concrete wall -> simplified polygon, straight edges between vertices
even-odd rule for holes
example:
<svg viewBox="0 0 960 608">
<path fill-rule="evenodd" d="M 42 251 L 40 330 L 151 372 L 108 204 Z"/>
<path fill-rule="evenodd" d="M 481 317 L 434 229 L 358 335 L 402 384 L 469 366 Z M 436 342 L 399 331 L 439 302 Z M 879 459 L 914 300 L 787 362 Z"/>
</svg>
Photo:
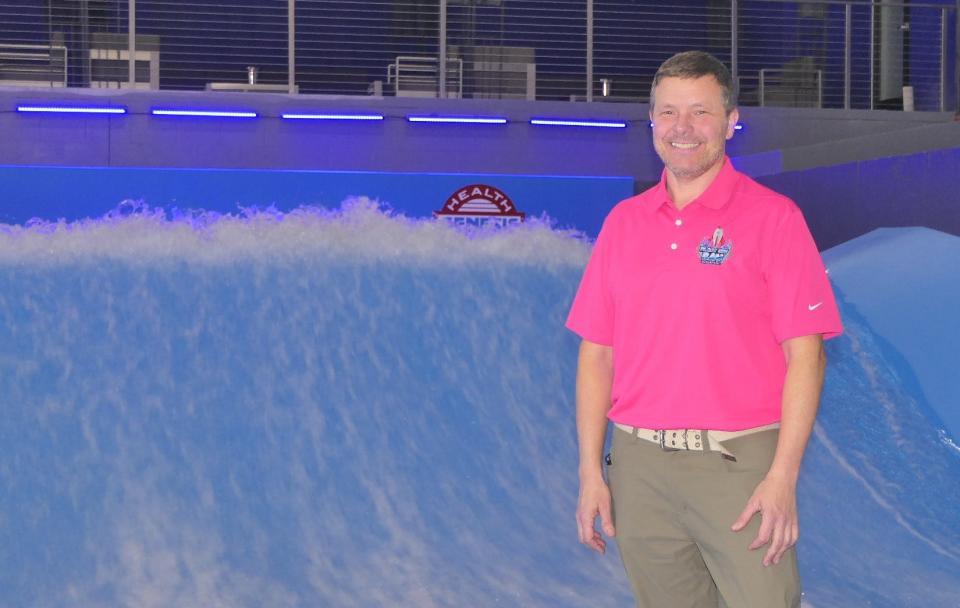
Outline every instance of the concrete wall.
<svg viewBox="0 0 960 608">
<path fill-rule="evenodd" d="M 576 175 L 630 175 L 642 183 L 658 179 L 662 167 L 650 144 L 646 104 L 628 104 L 451 100 L 357 97 L 298 96 L 233 93 L 134 92 L 74 90 L 47 91 L 7 89 L 0 92 L 0 164 L 21 165 L 181 167 L 292 169 Z M 886 156 L 884 145 L 895 151 L 902 134 L 917 129 L 921 141 L 929 125 L 950 125 L 950 114 L 763 108 L 742 108 L 743 128 L 728 145 L 731 156 L 744 157 L 804 146 L 833 146 L 833 142 L 883 133 L 894 134 L 883 142 L 871 141 L 869 146 L 854 146 L 842 160 L 846 162 Z M 17 102 L 78 104 L 114 103 L 126 106 L 130 114 L 121 117 L 25 115 L 14 112 Z M 249 121 L 167 118 L 148 115 L 152 106 L 189 106 L 257 110 L 262 118 Z M 412 125 L 403 118 L 410 113 L 494 114 L 509 118 L 508 125 Z M 309 123 L 280 120 L 283 111 L 380 112 L 388 119 L 374 123 Z M 535 127 L 526 123 L 533 116 L 623 119 L 630 125 L 623 130 Z M 830 164 L 836 161 L 818 152 L 808 158 Z M 757 172 L 774 172 L 794 168 L 789 159 L 783 166 Z"/>
</svg>

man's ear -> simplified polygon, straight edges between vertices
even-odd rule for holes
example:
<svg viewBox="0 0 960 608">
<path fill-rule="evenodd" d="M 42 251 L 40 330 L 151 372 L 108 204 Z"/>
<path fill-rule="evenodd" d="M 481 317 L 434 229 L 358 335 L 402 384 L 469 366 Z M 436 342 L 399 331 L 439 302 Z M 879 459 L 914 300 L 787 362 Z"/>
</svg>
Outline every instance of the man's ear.
<svg viewBox="0 0 960 608">
<path fill-rule="evenodd" d="M 734 108 L 729 114 L 727 118 L 727 128 L 726 139 L 728 140 L 732 138 L 735 132 L 735 127 L 739 120 L 739 114 L 738 109 Z"/>
</svg>

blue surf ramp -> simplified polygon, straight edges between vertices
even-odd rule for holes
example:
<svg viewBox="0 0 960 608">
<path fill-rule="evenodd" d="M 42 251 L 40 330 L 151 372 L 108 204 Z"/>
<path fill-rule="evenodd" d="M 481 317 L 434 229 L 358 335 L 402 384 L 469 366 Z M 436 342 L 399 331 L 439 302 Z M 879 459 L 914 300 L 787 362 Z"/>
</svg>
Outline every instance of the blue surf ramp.
<svg viewBox="0 0 960 608">
<path fill-rule="evenodd" d="M 844 320 L 846 334 L 828 343 L 829 366 L 821 410 L 801 480 L 801 531 L 800 557 L 810 603 L 815 606 L 960 606 L 960 447 L 946 420 L 959 412 L 956 397 L 949 398 L 948 385 L 956 386 L 955 373 L 946 370 L 960 338 L 960 327 L 955 320 L 960 291 L 954 261 L 960 253 L 960 238 L 924 228 L 880 229 L 824 252 Z"/>
<path fill-rule="evenodd" d="M 495 234 L 464 235 L 442 225 L 390 217 L 361 201 L 340 212 L 252 213 L 247 217 L 194 216 L 173 221 L 148 213 L 89 222 L 0 229 L 0 438 L 0 606 L 37 606 L 624 607 L 632 603 L 616 552 L 600 558 L 575 542 L 576 448 L 572 398 L 577 340 L 561 326 L 590 249 L 584 241 L 537 223 Z M 809 606 L 955 606 L 960 593 L 958 494 L 960 452 L 938 434 L 943 428 L 918 393 L 921 382 L 847 299 L 846 277 L 834 270 L 848 333 L 829 344 L 831 365 L 821 418 L 803 475 L 801 561 Z"/>
<path fill-rule="evenodd" d="M 309 212 L 171 222 L 147 215 L 80 224 L 8 228 L 0 237 L 0 397 L 5 415 L 0 420 L 0 606 L 311 606 L 342 607 L 624 606 L 629 600 L 618 561 L 582 551 L 575 537 L 576 459 L 572 400 L 576 342 L 561 324 L 589 250 L 588 245 L 535 224 L 507 233 L 469 237 L 442 225 L 391 218 L 362 202 L 337 215 Z"/>
</svg>

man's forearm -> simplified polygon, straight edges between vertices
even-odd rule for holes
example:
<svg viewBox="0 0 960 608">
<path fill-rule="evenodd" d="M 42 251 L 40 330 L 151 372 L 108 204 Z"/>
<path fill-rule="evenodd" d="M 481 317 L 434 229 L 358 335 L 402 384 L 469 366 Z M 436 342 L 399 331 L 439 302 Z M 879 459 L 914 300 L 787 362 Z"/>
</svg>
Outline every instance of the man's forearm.
<svg viewBox="0 0 960 608">
<path fill-rule="evenodd" d="M 784 343 L 784 350 L 787 361 L 787 370 L 783 393 L 780 434 L 774 460 L 767 475 L 795 482 L 798 476 L 804 452 L 812 431 L 819 404 L 826 363 L 821 336 L 816 335 L 790 339 Z"/>
<path fill-rule="evenodd" d="M 826 362 L 820 334 L 789 339 L 782 344 L 787 366 L 782 402 L 781 423 L 777 447 L 772 464 L 765 478 L 757 487 L 732 527 L 733 532 L 742 531 L 756 513 L 761 513 L 761 522 L 757 535 L 748 548 L 754 550 L 768 546 L 762 562 L 765 567 L 778 563 L 786 551 L 796 543 L 799 533 L 796 505 L 796 487 L 804 451 L 812 430 L 818 407 Z"/>
<path fill-rule="evenodd" d="M 612 347 L 605 346 L 583 341 L 580 348 L 578 360 L 576 395 L 577 426 L 580 460 L 579 470 L 581 479 L 602 475 L 602 452 L 606 434 L 607 422 L 606 415 L 611 405 L 610 401 L 613 375 Z"/>
</svg>

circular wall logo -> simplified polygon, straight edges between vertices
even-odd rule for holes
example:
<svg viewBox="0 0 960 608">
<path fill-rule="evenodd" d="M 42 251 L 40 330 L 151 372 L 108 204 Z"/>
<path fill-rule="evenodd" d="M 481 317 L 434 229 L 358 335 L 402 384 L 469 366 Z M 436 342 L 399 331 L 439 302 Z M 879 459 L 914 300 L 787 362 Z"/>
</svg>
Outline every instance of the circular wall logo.
<svg viewBox="0 0 960 608">
<path fill-rule="evenodd" d="M 493 186 L 481 184 L 472 184 L 458 190 L 449 196 L 442 209 L 434 212 L 434 217 L 460 224 L 477 225 L 491 223 L 503 225 L 510 223 L 521 222 L 525 220 L 525 214 L 518 211 L 514 203 L 504 192 Z"/>
</svg>

